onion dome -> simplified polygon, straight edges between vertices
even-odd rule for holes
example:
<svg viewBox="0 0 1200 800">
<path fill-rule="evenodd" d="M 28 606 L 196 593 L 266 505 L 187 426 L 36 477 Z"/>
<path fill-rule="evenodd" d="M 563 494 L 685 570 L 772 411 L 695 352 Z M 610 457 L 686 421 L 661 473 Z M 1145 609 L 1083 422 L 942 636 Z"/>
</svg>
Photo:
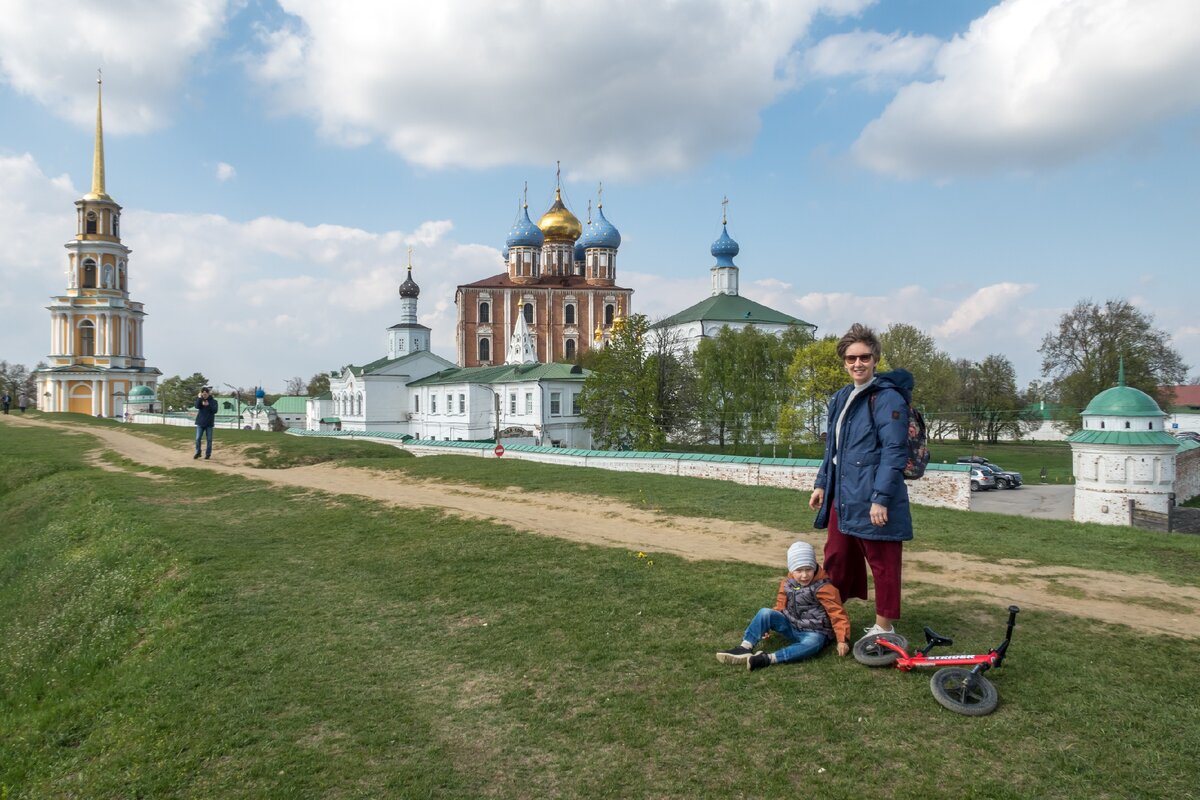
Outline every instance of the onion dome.
<svg viewBox="0 0 1200 800">
<path fill-rule="evenodd" d="M 261 401 L 265 396 L 265 391 L 259 386 L 255 391 L 254 395 L 257 400 Z"/>
<path fill-rule="evenodd" d="M 566 208 L 561 197 L 561 189 L 556 187 L 556 194 L 554 203 L 551 207 L 540 219 L 537 226 L 546 237 L 552 239 L 574 241 L 579 238 L 582 232 L 582 225 L 578 218 Z"/>
<path fill-rule="evenodd" d="M 716 266 L 730 267 L 735 266 L 732 258 L 740 252 L 740 245 L 728 235 L 727 229 L 724 223 L 722 233 L 719 239 L 715 241 L 711 247 L 710 252 L 717 260 Z"/>
<path fill-rule="evenodd" d="M 502 261 L 507 263 L 509 259 L 510 249 L 506 243 L 502 250 Z"/>
<path fill-rule="evenodd" d="M 505 259 L 507 260 L 507 248 L 522 246 L 540 248 L 544 240 L 543 230 L 533 223 L 529 216 L 527 206 L 524 206 L 520 215 L 510 231 L 506 241 Z"/>
<path fill-rule="evenodd" d="M 602 206 L 597 208 L 597 219 L 590 225 L 581 240 L 585 248 L 605 248 L 618 249 L 621 243 L 621 237 L 617 229 L 606 218 L 603 213 Z M 735 242 L 735 253 L 737 247 Z"/>
<path fill-rule="evenodd" d="M 419 287 L 412 278 L 412 268 L 410 264 L 408 268 L 407 276 L 405 280 L 399 287 L 399 295 L 403 298 L 418 298 L 420 290 Z"/>
<path fill-rule="evenodd" d="M 1118 385 L 1103 391 L 1094 397 L 1083 412 L 1083 416 L 1142 417 L 1161 417 L 1166 416 L 1157 403 L 1150 395 L 1136 388 L 1125 385 L 1123 358 L 1119 370 Z"/>
</svg>

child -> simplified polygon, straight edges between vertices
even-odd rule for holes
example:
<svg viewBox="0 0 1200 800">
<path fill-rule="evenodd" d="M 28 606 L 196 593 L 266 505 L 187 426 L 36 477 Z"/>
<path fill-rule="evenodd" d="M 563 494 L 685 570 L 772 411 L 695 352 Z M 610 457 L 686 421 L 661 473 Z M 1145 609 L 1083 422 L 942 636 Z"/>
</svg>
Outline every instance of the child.
<svg viewBox="0 0 1200 800">
<path fill-rule="evenodd" d="M 816 562 L 813 547 L 806 542 L 795 542 L 788 549 L 787 559 L 789 574 L 781 581 L 774 609 L 761 608 L 747 628 L 742 643 L 733 649 L 716 653 L 717 660 L 726 664 L 745 665 L 752 671 L 771 665 L 802 660 L 816 655 L 830 642 L 836 640 L 838 656 L 845 656 L 849 650 L 850 623 L 842 604 L 839 592 Z M 774 631 L 791 641 L 791 644 L 772 653 L 752 653 L 753 648 L 769 631 Z"/>
</svg>

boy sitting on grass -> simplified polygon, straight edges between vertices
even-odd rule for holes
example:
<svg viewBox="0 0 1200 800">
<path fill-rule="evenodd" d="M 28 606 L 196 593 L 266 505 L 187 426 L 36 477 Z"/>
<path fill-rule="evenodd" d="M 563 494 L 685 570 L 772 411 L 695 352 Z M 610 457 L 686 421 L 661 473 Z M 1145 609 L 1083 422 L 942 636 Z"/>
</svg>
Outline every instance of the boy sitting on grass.
<svg viewBox="0 0 1200 800">
<path fill-rule="evenodd" d="M 850 623 L 842 604 L 839 592 L 816 562 L 813 547 L 805 542 L 795 542 L 788 548 L 787 561 L 789 573 L 780 583 L 775 608 L 761 608 L 745 631 L 742 643 L 734 648 L 716 653 L 717 660 L 724 664 L 744 665 L 751 671 L 771 665 L 798 661 L 815 656 L 829 643 L 836 640 L 838 656 L 845 656 L 849 650 Z M 753 647 L 772 630 L 793 643 L 772 653 L 753 653 Z"/>
</svg>

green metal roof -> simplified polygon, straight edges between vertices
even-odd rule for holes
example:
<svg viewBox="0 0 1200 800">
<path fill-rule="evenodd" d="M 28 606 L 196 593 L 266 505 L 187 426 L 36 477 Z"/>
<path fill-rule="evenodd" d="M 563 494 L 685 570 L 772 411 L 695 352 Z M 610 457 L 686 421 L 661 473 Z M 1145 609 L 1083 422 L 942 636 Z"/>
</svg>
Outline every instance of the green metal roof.
<svg viewBox="0 0 1200 800">
<path fill-rule="evenodd" d="M 410 360 L 421 355 L 431 355 L 448 364 L 452 363 L 429 351 L 422 350 L 420 351 L 414 351 L 405 355 L 392 359 L 385 357 L 361 366 L 349 365 L 345 368 L 350 370 L 356 376 L 361 376 L 365 374 L 371 374 L 383 368 Z"/>
<path fill-rule="evenodd" d="M 1075 443 L 1142 446 L 1147 445 L 1178 445 L 1179 441 L 1164 431 L 1100 430 L 1081 430 L 1068 437 L 1067 441 Z"/>
<path fill-rule="evenodd" d="M 130 399 L 140 397 L 154 397 L 154 392 L 151 387 L 144 385 L 140 385 L 135 387 L 130 391 L 128 396 Z"/>
<path fill-rule="evenodd" d="M 308 396 L 281 396 L 271 404 L 278 413 L 287 413 L 291 414 L 300 413 L 305 413 L 307 409 Z"/>
<path fill-rule="evenodd" d="M 742 322 L 784 324 L 791 324 L 816 329 L 815 325 L 762 305 L 739 295 L 718 294 L 710 297 L 682 311 L 655 324 L 653 328 L 666 327 L 697 321 L 723 322 L 727 323 Z"/>
<path fill-rule="evenodd" d="M 329 424 L 341 422 L 340 417 L 324 417 L 320 419 L 320 423 L 325 423 Z"/>
<path fill-rule="evenodd" d="M 1165 416 L 1155 400 L 1144 392 L 1133 387 L 1118 385 L 1096 395 L 1083 412 L 1083 416 L 1127 416 L 1132 417 Z"/>
<path fill-rule="evenodd" d="M 423 386 L 468 383 L 480 384 L 495 383 L 509 383 L 548 380 L 573 381 L 583 382 L 589 373 L 586 369 L 573 373 L 574 366 L 570 364 L 556 363 L 545 364 L 539 363 L 517 365 L 501 365 L 486 367 L 451 368 L 411 382 L 407 386 Z"/>
</svg>

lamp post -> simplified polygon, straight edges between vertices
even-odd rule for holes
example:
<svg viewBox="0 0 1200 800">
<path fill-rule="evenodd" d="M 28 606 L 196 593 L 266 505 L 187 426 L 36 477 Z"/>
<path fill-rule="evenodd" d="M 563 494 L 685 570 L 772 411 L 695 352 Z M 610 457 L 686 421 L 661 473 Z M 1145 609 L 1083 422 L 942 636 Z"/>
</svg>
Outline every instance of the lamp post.
<svg viewBox="0 0 1200 800">
<path fill-rule="evenodd" d="M 243 426 L 241 425 L 240 406 L 240 390 L 227 383 L 223 385 L 230 389 L 234 394 L 236 402 L 236 420 L 235 429 L 239 429 Z"/>
</svg>

